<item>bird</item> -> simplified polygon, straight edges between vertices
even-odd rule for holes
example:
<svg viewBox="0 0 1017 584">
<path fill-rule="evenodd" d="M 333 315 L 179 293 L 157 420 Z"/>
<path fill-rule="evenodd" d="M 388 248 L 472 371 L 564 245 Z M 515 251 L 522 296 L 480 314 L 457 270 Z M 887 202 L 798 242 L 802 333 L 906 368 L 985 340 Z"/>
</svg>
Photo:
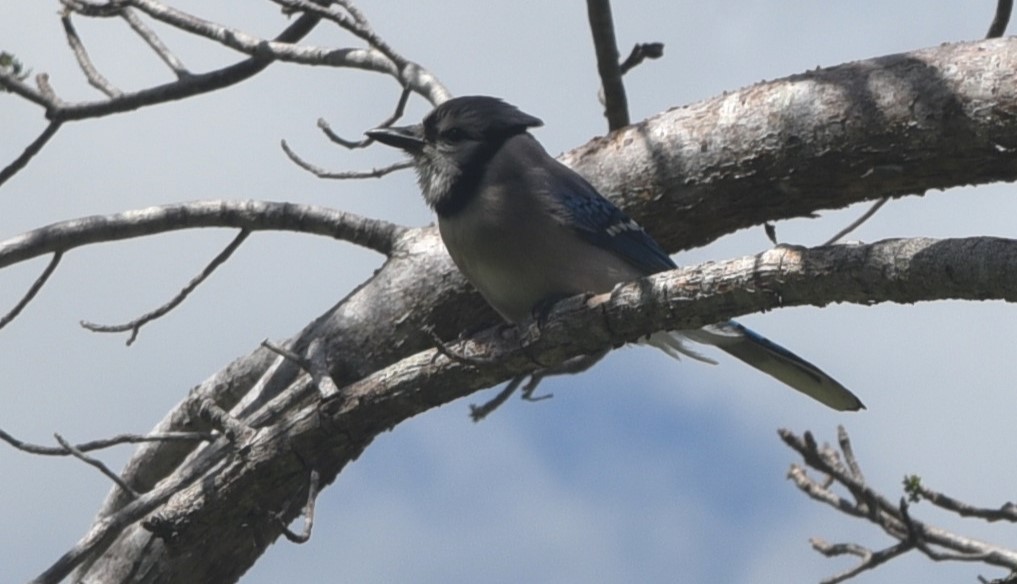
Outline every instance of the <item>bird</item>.
<svg viewBox="0 0 1017 584">
<path fill-rule="evenodd" d="M 452 98 L 439 104 L 416 125 L 378 127 L 365 133 L 370 139 L 406 152 L 412 161 L 425 202 L 436 214 L 440 237 L 457 267 L 497 313 L 511 324 L 525 321 L 556 301 L 577 294 L 610 292 L 618 284 L 677 268 L 671 258 L 642 227 L 601 194 L 587 180 L 548 154 L 528 129 L 543 126 L 543 121 L 496 97 L 475 95 Z M 864 405 L 854 394 L 822 370 L 783 347 L 732 320 L 694 330 L 666 331 L 651 334 L 646 342 L 677 358 L 682 354 L 711 363 L 717 363 L 686 346 L 685 340 L 714 346 L 837 411 L 863 410 Z"/>
</svg>

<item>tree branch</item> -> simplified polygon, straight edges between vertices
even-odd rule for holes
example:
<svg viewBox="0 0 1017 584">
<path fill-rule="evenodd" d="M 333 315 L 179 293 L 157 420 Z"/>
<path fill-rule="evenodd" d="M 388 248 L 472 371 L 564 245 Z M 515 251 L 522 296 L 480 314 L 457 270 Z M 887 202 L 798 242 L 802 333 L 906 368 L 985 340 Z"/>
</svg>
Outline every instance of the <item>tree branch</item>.
<svg viewBox="0 0 1017 584">
<path fill-rule="evenodd" d="M 1017 168 L 1012 161 L 1017 148 L 1017 84 L 1009 73 L 1017 69 L 1017 38 L 951 44 L 817 70 L 760 84 L 656 115 L 566 153 L 562 159 L 633 216 L 670 252 L 700 246 L 724 234 L 780 218 L 808 217 L 818 209 L 836 209 L 861 201 L 918 194 L 959 185 L 1017 180 Z"/>
<path fill-rule="evenodd" d="M 832 545 L 822 540 L 814 539 L 811 545 L 826 556 L 849 554 L 862 558 L 858 565 L 823 581 L 831 584 L 844 581 L 912 550 L 918 550 L 934 561 L 974 561 L 1017 571 L 1017 550 L 1011 550 L 935 527 L 913 518 L 906 500 L 901 497 L 899 505 L 893 505 L 888 497 L 879 493 L 866 483 L 860 472 L 844 427 L 838 427 L 840 453 L 828 446 L 819 447 L 808 431 L 800 437 L 785 429 L 779 431 L 782 440 L 791 448 L 801 454 L 806 465 L 827 476 L 830 480 L 848 490 L 856 500 L 851 503 L 830 490 L 830 484 L 821 485 L 797 465 L 792 465 L 789 475 L 798 488 L 814 499 L 825 503 L 843 513 L 872 522 L 899 542 L 882 550 L 874 552 L 860 545 L 851 543 Z M 846 465 L 840 461 L 842 455 L 848 461 Z"/>
<path fill-rule="evenodd" d="M 65 221 L 39 228 L 0 242 L 0 268 L 50 253 L 63 252 L 85 245 L 151 235 L 184 229 L 217 227 L 224 228 L 238 228 L 249 231 L 279 230 L 326 236 L 350 242 L 387 255 L 407 228 L 384 221 L 367 218 L 325 207 L 287 203 L 259 201 L 223 201 L 219 200 L 172 204 L 107 215 L 98 215 Z"/>
<path fill-rule="evenodd" d="M 40 276 L 36 279 L 22 298 L 8 313 L 0 317 L 0 330 L 16 318 L 38 293 L 55 270 L 59 263 L 62 257 L 62 252 L 55 252 L 49 263 Z"/>
<path fill-rule="evenodd" d="M 167 314 L 186 299 L 191 293 L 237 250 L 250 234 L 248 230 L 242 229 L 234 239 L 194 278 L 176 295 L 170 300 L 156 309 L 126 323 L 117 325 L 103 325 L 85 321 L 81 321 L 81 326 L 93 332 L 103 332 L 107 333 L 131 331 L 126 343 L 129 347 L 134 342 L 142 326 Z"/>
<path fill-rule="evenodd" d="M 290 405 L 283 423 L 280 404 L 271 402 L 238 417 L 257 432 L 244 446 L 243 460 L 225 456 L 226 450 L 206 449 L 178 471 L 179 475 L 137 501 L 151 501 L 158 496 L 160 525 L 173 534 L 171 556 L 190 558 L 185 564 L 166 559 L 160 563 L 166 582 L 234 580 L 282 532 L 275 511 L 287 522 L 298 513 L 306 473 L 295 472 L 295 467 L 318 469 L 326 485 L 378 435 L 410 417 L 493 384 L 581 355 L 604 350 L 662 328 L 691 328 L 744 313 L 786 306 L 835 302 L 910 302 L 947 298 L 1017 298 L 1017 241 L 988 238 L 949 240 L 891 240 L 869 245 L 836 246 L 813 249 L 780 248 L 752 257 L 668 272 L 620 287 L 611 294 L 569 299 L 555 306 L 536 339 L 524 329 L 507 334 L 491 329 L 454 347 L 455 352 L 478 355 L 489 364 L 482 367 L 441 356 L 436 348 L 413 354 L 350 384 L 334 341 L 313 336 L 331 349 L 333 376 L 345 388 L 321 402 L 312 379 L 305 374 L 295 376 L 284 393 Z M 107 520 L 117 525 L 130 524 L 156 508 L 129 503 Z M 243 506 L 269 511 L 262 520 L 222 502 L 243 500 Z M 137 525 L 124 532 L 125 540 L 148 539 Z M 81 543 L 76 554 L 96 554 L 103 546 Z M 169 496 L 162 487 L 171 482 L 182 489 Z M 929 281 L 947 282 L 941 290 L 928 286 Z M 245 522 L 230 520 L 233 513 L 243 513 Z M 939 545 L 942 537 L 930 534 L 929 541 Z M 217 540 L 214 553 L 204 542 Z M 886 527 L 902 531 L 899 521 Z M 203 481 L 196 476 L 214 469 Z"/>
<path fill-rule="evenodd" d="M 995 14 L 985 38 L 995 38 L 1000 37 L 1004 34 L 1010 19 L 1013 6 L 1013 0 L 998 0 Z"/>
<path fill-rule="evenodd" d="M 25 149 L 21 155 L 1 170 L 0 171 L 0 187 L 10 178 L 27 165 L 28 162 L 39 152 L 62 125 L 62 121 L 51 121 L 37 138 L 30 144 Z M 4 76 L 0 71 L 0 79 Z"/>
<path fill-rule="evenodd" d="M 619 61 L 619 54 L 615 37 L 613 19 L 609 0 L 587 0 L 587 12 L 594 43 L 598 70 L 601 80 L 604 98 L 605 116 L 608 120 L 609 130 L 613 131 L 628 125 L 630 121 L 626 96 Z"/>
</svg>

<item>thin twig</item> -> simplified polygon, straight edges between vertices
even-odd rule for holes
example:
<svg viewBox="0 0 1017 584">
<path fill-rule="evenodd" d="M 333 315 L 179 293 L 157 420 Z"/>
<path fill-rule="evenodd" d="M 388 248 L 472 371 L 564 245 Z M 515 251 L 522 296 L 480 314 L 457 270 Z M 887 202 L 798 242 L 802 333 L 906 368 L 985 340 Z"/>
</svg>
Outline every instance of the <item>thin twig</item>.
<svg viewBox="0 0 1017 584">
<path fill-rule="evenodd" d="M 54 437 L 71 455 L 96 468 L 103 474 L 109 478 L 134 500 L 140 495 L 135 491 L 115 473 L 100 461 L 83 453 L 68 442 L 59 434 L 55 432 Z"/>
<path fill-rule="evenodd" d="M 301 544 L 306 543 L 310 539 L 313 527 L 315 505 L 319 490 L 320 475 L 317 470 L 312 469 L 310 472 L 307 501 L 303 512 L 304 522 L 304 527 L 301 533 L 297 534 L 292 531 L 284 524 L 281 533 L 290 541 L 294 543 Z"/>
<path fill-rule="evenodd" d="M 338 171 L 340 172 L 329 171 L 306 161 L 298 156 L 288 145 L 286 141 L 282 139 L 281 147 L 290 160 L 300 167 L 310 172 L 319 178 L 330 179 L 352 179 L 379 178 L 396 171 L 406 169 L 412 167 L 412 161 L 403 161 L 395 163 L 385 167 L 377 168 L 365 171 Z"/>
<path fill-rule="evenodd" d="M 354 141 L 343 138 L 333 131 L 327 121 L 322 118 L 319 118 L 317 125 L 328 138 L 333 142 L 341 145 L 349 149 L 354 149 L 366 147 L 374 142 L 373 138 L 368 137 L 361 140 Z M 408 99 L 411 92 L 408 87 L 404 87 L 400 95 L 395 111 L 387 118 L 379 124 L 375 126 L 376 128 L 389 127 L 403 116 Z"/>
<path fill-rule="evenodd" d="M 131 331 L 130 336 L 126 342 L 129 347 L 135 340 L 142 326 L 163 316 L 179 305 L 205 280 L 237 250 L 250 234 L 250 230 L 242 229 L 234 239 L 195 277 L 175 296 L 171 300 L 154 310 L 127 323 L 116 325 L 103 325 L 85 321 L 81 321 L 81 326 L 93 332 L 109 333 Z"/>
<path fill-rule="evenodd" d="M 31 143 L 24 150 L 17 158 L 0 171 L 0 185 L 2 185 L 19 171 L 24 168 L 27 164 L 43 147 L 62 125 L 62 121 L 55 120 L 50 122 L 39 136 Z"/>
<path fill-rule="evenodd" d="M 262 341 L 261 346 L 267 349 L 300 367 L 302 370 L 310 372 L 310 361 L 307 359 L 283 347 L 278 346 L 267 339 Z"/>
<path fill-rule="evenodd" d="M 62 258 L 62 252 L 58 251 L 53 254 L 49 263 L 42 273 L 38 276 L 29 289 L 21 299 L 7 314 L 0 318 L 0 330 L 8 324 L 13 321 L 32 300 L 42 288 L 54 271 Z"/>
<path fill-rule="evenodd" d="M 171 52 L 154 31 L 147 26 L 130 8 L 124 8 L 119 14 L 128 24 L 175 74 L 179 78 L 186 78 L 192 75 L 178 58 Z"/>
<path fill-rule="evenodd" d="M 635 45 L 627 58 L 620 64 L 619 69 L 621 75 L 627 74 L 630 70 L 639 65 L 646 59 L 657 59 L 663 57 L 664 44 L 659 42 L 652 42 L 650 43 L 639 43 Z"/>
<path fill-rule="evenodd" d="M 870 218 L 884 205 L 889 201 L 889 197 L 885 197 L 875 202 L 865 213 L 863 213 L 860 217 L 838 232 L 832 237 L 821 245 L 832 245 L 857 228 Z"/>
<path fill-rule="evenodd" d="M 211 433 L 197 432 L 168 432 L 144 435 L 134 434 L 121 434 L 109 438 L 91 441 L 74 445 L 77 450 L 83 452 L 104 449 L 123 444 L 131 444 L 151 442 L 181 442 L 210 441 L 214 438 Z M 68 449 L 28 443 L 14 437 L 0 428 L 0 439 L 15 448 L 26 453 L 47 456 L 66 456 L 72 454 Z"/>
<path fill-rule="evenodd" d="M 111 98 L 116 98 L 121 96 L 123 92 L 111 84 L 95 67 L 73 25 L 70 13 L 66 13 L 61 16 L 61 21 L 69 44 L 73 53 L 89 84 Z"/>
<path fill-rule="evenodd" d="M 920 498 L 926 500 L 940 508 L 953 512 L 963 517 L 974 517 L 990 522 L 1000 521 L 1017 522 L 1017 506 L 1009 502 L 997 509 L 983 508 L 973 506 L 939 492 L 927 488 L 919 483 L 914 488 Z"/>
<path fill-rule="evenodd" d="M 813 540 L 813 547 L 828 556 L 847 553 L 858 556 L 861 560 L 857 565 L 824 581 L 831 583 L 844 581 L 915 548 L 934 561 L 953 561 L 980 562 L 1013 570 L 1017 568 L 1017 552 L 985 542 L 961 536 L 912 518 L 906 499 L 901 497 L 898 503 L 894 504 L 865 484 L 846 431 L 839 427 L 838 434 L 842 449 L 841 454 L 829 446 L 819 447 L 808 431 L 801 438 L 785 430 L 780 431 L 781 438 L 802 456 L 806 464 L 817 471 L 828 475 L 854 495 L 855 502 L 851 503 L 809 477 L 803 468 L 793 465 L 789 475 L 798 488 L 813 498 L 852 516 L 867 519 L 898 541 L 895 545 L 873 552 L 856 544 L 840 544 L 833 546 L 819 540 Z M 908 492 L 913 493 L 918 488 L 916 479 L 909 479 L 906 483 Z M 844 466 L 838 461 L 841 456 L 847 461 Z"/>
</svg>

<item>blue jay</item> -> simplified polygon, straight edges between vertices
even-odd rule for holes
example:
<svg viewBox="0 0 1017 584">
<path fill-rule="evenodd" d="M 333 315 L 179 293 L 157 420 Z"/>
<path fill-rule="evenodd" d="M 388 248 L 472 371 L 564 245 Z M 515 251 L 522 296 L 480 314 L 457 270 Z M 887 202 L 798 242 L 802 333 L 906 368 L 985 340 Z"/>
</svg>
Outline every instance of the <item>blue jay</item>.
<svg viewBox="0 0 1017 584">
<path fill-rule="evenodd" d="M 555 300 L 582 293 L 610 292 L 617 284 L 675 268 L 675 264 L 643 228 L 595 190 L 585 179 L 550 156 L 527 129 L 543 125 L 542 121 L 495 97 L 467 96 L 447 100 L 428 114 L 420 125 L 371 129 L 366 134 L 381 143 L 402 149 L 412 157 L 425 201 L 437 213 L 439 232 L 455 264 L 495 310 L 510 323 L 522 322 Z M 791 352 L 735 322 L 729 321 L 694 330 L 655 333 L 646 341 L 675 357 L 682 354 L 713 363 L 684 346 L 684 339 L 715 346 L 836 410 L 858 410 L 864 407 L 857 397 L 827 374 Z"/>
</svg>

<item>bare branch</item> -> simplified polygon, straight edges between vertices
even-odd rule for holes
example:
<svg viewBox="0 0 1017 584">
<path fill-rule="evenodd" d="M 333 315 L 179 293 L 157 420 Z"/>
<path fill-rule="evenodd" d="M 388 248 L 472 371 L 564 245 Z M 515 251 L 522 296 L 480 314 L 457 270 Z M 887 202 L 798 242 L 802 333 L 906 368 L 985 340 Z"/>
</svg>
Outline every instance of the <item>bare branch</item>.
<svg viewBox="0 0 1017 584">
<path fill-rule="evenodd" d="M 104 449 L 123 444 L 135 444 L 149 442 L 186 442 L 209 441 L 213 438 L 212 434 L 201 432 L 168 432 L 143 435 L 135 434 L 120 434 L 110 438 L 91 441 L 74 445 L 75 449 L 81 452 Z M 25 442 L 14 437 L 0 428 L 0 439 L 17 449 L 30 454 L 49 456 L 66 456 L 72 454 L 67 448 L 61 447 L 44 446 Z"/>
<path fill-rule="evenodd" d="M 45 108 L 50 109 L 57 105 L 40 91 L 31 87 L 19 75 L 14 72 L 5 70 L 0 67 L 0 84 L 4 89 L 22 97 Z"/>
<path fill-rule="evenodd" d="M 250 58 L 220 69 L 179 79 L 173 82 L 123 94 L 114 99 L 76 103 L 64 103 L 53 96 L 47 97 L 46 92 L 34 90 L 19 81 L 11 74 L 0 72 L 0 85 L 25 98 L 46 108 L 48 119 L 66 121 L 98 117 L 135 110 L 142 107 L 193 96 L 218 90 L 243 81 L 255 75 L 275 61 L 272 51 L 259 51 L 251 49 Z M 320 20 L 316 17 L 305 15 L 290 25 L 272 41 L 260 42 L 288 46 L 306 36 Z M 82 4 L 74 2 L 75 12 L 85 13 L 78 9 Z"/>
<path fill-rule="evenodd" d="M 181 303 L 206 279 L 237 250 L 250 234 L 250 230 L 242 229 L 234 239 L 194 278 L 175 296 L 169 301 L 156 309 L 137 318 L 127 323 L 118 325 L 102 325 L 81 320 L 81 326 L 93 332 L 102 332 L 106 333 L 131 331 L 131 333 L 126 343 L 129 347 L 134 342 L 142 326 L 165 315 Z"/>
<path fill-rule="evenodd" d="M 319 178 L 328 179 L 352 179 L 379 178 L 396 171 L 412 167 L 412 161 L 401 161 L 384 167 L 363 171 L 330 171 L 304 160 L 291 149 L 285 140 L 281 140 L 281 146 L 286 155 L 298 166 Z"/>
<path fill-rule="evenodd" d="M 657 59 L 663 57 L 664 44 L 659 42 L 652 42 L 650 43 L 637 43 L 633 48 L 628 57 L 619 65 L 619 71 L 621 75 L 627 74 L 630 70 L 639 65 L 646 59 Z"/>
<path fill-rule="evenodd" d="M 1013 6 L 1013 0 L 998 0 L 995 14 L 985 38 L 996 38 L 1000 37 L 1005 33 L 1011 14 Z"/>
<path fill-rule="evenodd" d="M 61 21 L 69 44 L 73 53 L 89 84 L 111 98 L 117 98 L 124 93 L 115 87 L 96 69 L 74 27 L 72 22 L 70 13 L 66 13 L 61 16 Z"/>
<path fill-rule="evenodd" d="M 289 541 L 299 544 L 306 543 L 310 538 L 313 527 L 314 513 L 316 500 L 319 490 L 320 475 L 318 471 L 312 469 L 310 472 L 307 502 L 305 506 L 303 514 L 304 520 L 304 529 L 299 535 L 291 531 L 284 523 L 282 533 Z"/>
<path fill-rule="evenodd" d="M 50 262 L 41 274 L 37 278 L 23 297 L 7 314 L 0 318 L 0 330 L 15 319 L 37 294 L 42 288 L 45 283 L 52 274 L 59 263 L 63 253 L 58 251 L 54 253 Z"/>
<path fill-rule="evenodd" d="M 30 144 L 25 149 L 22 154 L 0 171 L 0 185 L 2 185 L 19 171 L 24 168 L 27 164 L 43 147 L 62 125 L 62 121 L 51 121 L 37 138 Z M 2 82 L 3 73 L 0 73 L 0 82 Z"/>
<path fill-rule="evenodd" d="M 912 545 L 905 543 L 899 543 L 881 550 L 874 552 L 860 545 L 851 543 L 831 544 L 815 538 L 810 541 L 813 548 L 827 557 L 833 557 L 846 554 L 858 556 L 862 560 L 855 566 L 839 574 L 822 580 L 822 584 L 836 584 L 852 578 L 863 572 L 873 569 L 884 563 L 913 549 Z"/>
<path fill-rule="evenodd" d="M 325 207 L 299 204 L 245 200 L 241 201 L 200 201 L 152 207 L 108 215 L 98 215 L 60 222 L 21 234 L 0 243 L 0 268 L 46 254 L 68 250 L 85 245 L 151 235 L 183 229 L 216 227 L 245 229 L 249 231 L 280 230 L 327 236 L 351 242 L 387 255 L 407 228 L 388 222 L 367 218 Z"/>
<path fill-rule="evenodd" d="M 129 25 L 173 72 L 180 78 L 190 77 L 191 73 L 186 68 L 180 60 L 168 49 L 155 32 L 150 29 L 130 8 L 124 8 L 119 14 Z"/>
<path fill-rule="evenodd" d="M 241 30 L 214 23 L 166 6 L 152 0 L 127 0 L 128 3 L 155 19 L 166 23 L 178 29 L 213 41 L 256 58 L 329 66 L 358 68 L 388 74 L 399 80 L 401 85 L 410 88 L 436 105 L 451 95 L 432 74 L 398 55 L 372 33 L 364 33 L 371 38 L 372 49 L 329 49 L 318 47 L 298 46 L 282 40 L 270 41 L 249 34 Z M 326 14 L 333 13 L 312 3 L 306 3 L 310 7 L 300 19 L 312 19 L 316 22 Z"/>
<path fill-rule="evenodd" d="M 597 59 L 598 70 L 601 80 L 604 98 L 605 114 L 608 120 L 609 130 L 615 130 L 629 125 L 630 121 L 626 96 L 619 63 L 619 58 L 610 4 L 610 0 L 587 0 L 587 11 Z"/>
<path fill-rule="evenodd" d="M 988 522 L 1002 521 L 1017 522 L 1017 505 L 1011 502 L 1007 502 L 997 509 L 983 508 L 976 507 L 944 494 L 925 487 L 922 483 L 920 478 L 912 475 L 905 479 L 905 488 L 915 501 L 926 500 L 940 508 L 953 512 L 962 517 L 972 517 L 982 519 Z"/>
<path fill-rule="evenodd" d="M 60 434 L 56 433 L 53 435 L 60 445 L 68 451 L 71 455 L 96 468 L 103 474 L 112 480 L 119 487 L 133 499 L 136 499 L 139 495 L 116 474 L 103 463 L 97 459 L 88 456 L 65 440 Z"/>
<path fill-rule="evenodd" d="M 879 209 L 889 201 L 888 197 L 876 201 L 865 213 L 838 232 L 821 245 L 831 245 L 836 243 L 849 233 L 856 229 L 875 214 Z"/>
<path fill-rule="evenodd" d="M 310 361 L 306 358 L 291 351 L 283 347 L 277 345 L 266 339 L 262 341 L 261 346 L 297 365 L 302 369 L 306 371 L 310 371 Z"/>
<path fill-rule="evenodd" d="M 918 550 L 934 561 L 956 561 L 977 562 L 1017 570 L 1017 550 L 1011 550 L 978 540 L 957 535 L 913 518 L 906 500 L 902 497 L 896 506 L 866 484 L 860 472 L 849 472 L 838 462 L 839 454 L 827 446 L 820 448 L 807 431 L 801 438 L 784 429 L 779 432 L 783 441 L 802 456 L 805 464 L 822 473 L 828 475 L 839 485 L 854 494 L 856 501 L 852 504 L 810 478 L 802 468 L 794 464 L 789 474 L 798 488 L 813 498 L 854 517 L 864 518 L 877 525 L 887 534 L 896 539 L 899 543 L 874 553 L 858 544 L 845 544 L 831 545 L 821 540 L 813 540 L 813 548 L 828 556 L 848 553 L 860 557 L 862 561 L 853 568 L 823 581 L 832 583 L 843 581 L 914 549 Z M 858 468 L 846 431 L 841 427 L 838 432 L 843 455 L 850 468 Z"/>
<path fill-rule="evenodd" d="M 318 119 L 318 126 L 332 142 L 339 144 L 349 149 L 353 149 L 366 147 L 374 142 L 373 138 L 368 137 L 361 140 L 353 141 L 344 139 L 333 131 L 327 121 L 322 118 Z M 404 88 L 397 103 L 394 113 L 379 124 L 372 127 L 388 127 L 403 116 L 410 92 L 409 88 Z"/>
</svg>

